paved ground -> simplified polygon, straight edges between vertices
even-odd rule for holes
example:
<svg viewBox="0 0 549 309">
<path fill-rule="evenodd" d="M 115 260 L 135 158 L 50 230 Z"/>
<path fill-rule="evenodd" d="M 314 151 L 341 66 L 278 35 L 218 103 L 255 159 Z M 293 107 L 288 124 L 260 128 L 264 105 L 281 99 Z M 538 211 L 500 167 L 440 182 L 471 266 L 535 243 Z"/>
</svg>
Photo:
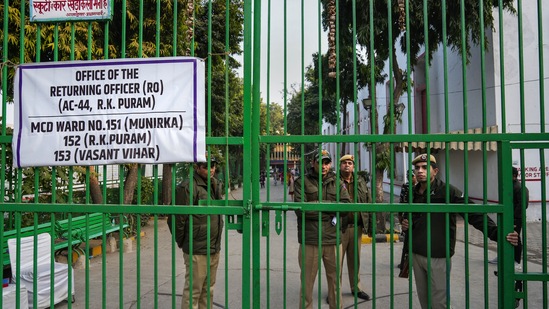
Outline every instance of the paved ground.
<svg viewBox="0 0 549 309">
<path fill-rule="evenodd" d="M 144 228 L 145 236 L 141 237 L 139 246 L 134 242 L 134 251 L 122 253 L 118 252 L 106 254 L 104 264 L 101 257 L 91 258 L 88 269 L 75 269 L 76 301 L 71 308 L 102 308 L 105 301 L 105 308 L 180 308 L 184 271 L 182 255 L 179 249 L 175 250 L 173 260 L 169 232 L 164 218 L 159 218 L 157 224 L 153 221 Z M 293 212 L 288 212 L 283 218 L 282 234 L 276 235 L 273 224 L 270 228 L 270 236 L 262 238 L 261 259 L 261 281 L 253 285 L 261 291 L 261 308 L 298 308 L 300 283 L 297 261 L 298 250 L 296 220 Z M 414 281 L 398 278 L 396 265 L 401 253 L 401 243 L 378 243 L 374 245 L 362 245 L 361 279 L 366 290 L 374 299 L 368 302 L 358 301 L 357 308 L 419 308 Z M 482 308 L 497 308 L 497 278 L 492 274 L 497 266 L 491 264 L 484 266 L 484 250 L 478 245 L 483 238 L 471 227 L 468 262 L 469 272 L 465 273 L 465 244 L 459 241 L 452 262 L 451 297 L 453 308 Z M 230 230 L 222 251 L 214 299 L 214 308 L 242 308 L 241 284 L 242 280 L 242 235 Z M 528 308 L 542 308 L 542 285 L 531 282 L 528 286 Z M 350 292 L 346 268 L 344 268 L 342 287 L 344 308 L 354 308 L 354 300 Z M 327 295 L 326 280 L 322 278 L 322 288 L 314 288 L 315 306 L 318 301 L 322 302 L 321 308 L 329 308 L 323 301 Z M 536 253 L 529 250 L 528 271 L 542 271 Z M 539 238 L 541 226 L 528 223 L 529 242 Z M 283 193 L 282 186 L 270 187 L 270 196 L 273 201 L 282 201 Z M 493 243 L 487 258 L 496 257 Z M 239 199 L 241 193 L 237 190 L 231 193 L 232 198 Z M 68 303 L 61 303 L 55 308 L 68 308 Z M 463 235 L 462 224 L 457 235 Z M 266 189 L 262 189 L 262 196 L 266 197 Z M 271 213 L 271 223 L 275 220 Z"/>
</svg>

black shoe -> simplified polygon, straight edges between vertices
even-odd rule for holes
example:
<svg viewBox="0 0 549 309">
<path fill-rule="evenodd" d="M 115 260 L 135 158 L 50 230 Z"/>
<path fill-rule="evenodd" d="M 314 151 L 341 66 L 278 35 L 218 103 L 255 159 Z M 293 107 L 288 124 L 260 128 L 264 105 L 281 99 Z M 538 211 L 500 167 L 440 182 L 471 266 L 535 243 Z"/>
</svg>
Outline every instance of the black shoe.
<svg viewBox="0 0 549 309">
<path fill-rule="evenodd" d="M 357 296 L 358 298 L 363 299 L 367 301 L 371 300 L 370 299 L 370 296 L 365 292 L 363 291 L 359 291 L 357 294 Z M 354 293 L 353 294 L 354 296 Z"/>
<path fill-rule="evenodd" d="M 329 304 L 329 297 L 326 297 L 326 303 Z"/>
</svg>

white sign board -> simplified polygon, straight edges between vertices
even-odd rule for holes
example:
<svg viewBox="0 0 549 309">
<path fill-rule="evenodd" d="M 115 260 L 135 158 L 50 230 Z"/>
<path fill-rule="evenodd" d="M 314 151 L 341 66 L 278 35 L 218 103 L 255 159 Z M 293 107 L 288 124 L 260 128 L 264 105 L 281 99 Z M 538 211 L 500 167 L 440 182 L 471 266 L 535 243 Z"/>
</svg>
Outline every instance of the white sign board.
<svg viewBox="0 0 549 309">
<path fill-rule="evenodd" d="M 168 58 L 59 62 L 44 64 L 25 64 L 18 67 L 15 79 L 15 121 L 13 143 L 14 167 L 135 163 L 151 164 L 205 161 L 205 78 L 204 63 L 201 59 L 189 57 L 172 57 Z"/>
<path fill-rule="evenodd" d="M 113 5 L 111 0 L 30 0 L 30 22 L 67 21 L 74 20 L 108 20 L 112 19 L 112 11 Z"/>
</svg>

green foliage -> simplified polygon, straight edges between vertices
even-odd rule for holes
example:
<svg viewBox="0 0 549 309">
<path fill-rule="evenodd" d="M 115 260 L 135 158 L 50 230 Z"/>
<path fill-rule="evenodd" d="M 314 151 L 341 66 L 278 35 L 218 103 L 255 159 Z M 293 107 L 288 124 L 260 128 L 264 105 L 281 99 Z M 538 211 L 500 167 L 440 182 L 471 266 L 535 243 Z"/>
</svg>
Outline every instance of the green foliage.
<svg viewBox="0 0 549 309">
<path fill-rule="evenodd" d="M 147 177 L 141 177 L 141 198 L 140 205 L 153 205 L 155 201 L 154 200 L 154 184 L 152 179 Z M 120 198 L 120 188 L 107 188 L 107 204 L 119 204 Z M 133 199 L 131 204 L 138 204 L 137 201 L 138 196 L 137 187 L 136 187 L 134 192 Z M 81 193 L 84 194 L 84 192 Z"/>
<path fill-rule="evenodd" d="M 471 46 L 480 44 L 481 40 L 488 44 L 487 37 L 481 38 L 481 28 L 494 28 L 493 8 L 498 7 L 499 1 L 486 1 L 482 11 L 484 18 L 484 24 L 481 24 L 479 2 L 475 0 L 468 0 L 462 1 L 465 9 L 463 28 L 461 21 L 460 7 L 462 0 L 446 0 L 446 25 L 442 24 L 442 2 L 437 0 L 428 0 L 426 13 L 427 19 L 425 19 L 423 1 L 405 1 L 409 6 L 409 28 L 401 27 L 399 18 L 403 12 L 399 9 L 398 1 L 393 1 L 390 9 L 386 0 L 373 0 L 373 22 L 370 21 L 370 0 L 341 0 L 337 9 L 339 20 L 340 37 L 346 38 L 348 33 L 352 33 L 353 25 L 353 19 L 356 18 L 356 29 L 358 44 L 364 51 L 368 60 L 372 52 L 376 66 L 376 70 L 383 71 L 391 50 L 394 54 L 397 50 L 406 55 L 406 30 L 410 35 L 410 64 L 412 68 L 417 64 L 419 53 L 424 51 L 426 39 L 428 43 L 428 57 L 429 63 L 444 39 L 451 49 L 460 53 L 465 53 L 468 60 L 471 55 Z M 503 7 L 511 13 L 515 12 L 512 0 L 502 0 Z M 324 29 L 328 29 L 328 16 L 323 11 L 323 23 Z M 356 6 L 356 17 L 353 16 L 353 2 Z M 391 17 L 392 25 L 388 23 L 389 9 Z M 370 34 L 370 26 L 374 26 L 372 38 Z M 390 26 L 393 37 L 388 38 Z M 443 36 L 443 26 L 446 27 L 446 36 Z M 370 44 L 373 39 L 373 50 L 370 50 Z M 327 4 L 328 0 L 322 0 L 323 6 Z M 427 22 L 427 38 L 424 29 Z M 385 81 L 376 79 L 377 84 Z M 398 63 L 393 64 L 398 68 Z M 462 40 L 462 34 L 466 40 Z"/>
<path fill-rule="evenodd" d="M 283 107 L 276 103 L 270 103 L 268 106 L 268 118 L 267 115 L 267 103 L 260 103 L 260 131 L 262 135 L 270 134 L 271 135 L 280 135 L 284 134 L 284 114 Z M 267 119 L 269 122 L 269 126 L 267 129 Z"/>
<path fill-rule="evenodd" d="M 193 168 L 193 164 L 191 163 L 177 163 L 175 166 L 175 170 L 176 184 L 178 184 L 182 182 L 190 177 L 190 172 L 191 172 Z"/>
<path fill-rule="evenodd" d="M 194 52 L 196 56 L 207 60 L 206 66 L 211 65 L 211 76 L 209 76 L 209 69 L 206 78 L 212 82 L 206 84 L 206 93 L 212 95 L 207 100 L 211 107 L 211 122 L 208 126 L 210 136 L 243 136 L 243 116 L 244 112 L 243 97 L 243 81 L 237 76 L 236 69 L 240 68 L 240 63 L 232 56 L 242 54 L 241 45 L 243 38 L 243 0 L 231 0 L 227 9 L 225 0 L 213 0 L 211 4 L 211 18 L 208 14 L 209 10 L 209 1 L 204 1 L 196 8 L 195 25 L 195 38 Z M 210 21 L 213 26 L 210 39 L 208 25 Z M 224 37 L 228 26 L 228 38 Z"/>
</svg>

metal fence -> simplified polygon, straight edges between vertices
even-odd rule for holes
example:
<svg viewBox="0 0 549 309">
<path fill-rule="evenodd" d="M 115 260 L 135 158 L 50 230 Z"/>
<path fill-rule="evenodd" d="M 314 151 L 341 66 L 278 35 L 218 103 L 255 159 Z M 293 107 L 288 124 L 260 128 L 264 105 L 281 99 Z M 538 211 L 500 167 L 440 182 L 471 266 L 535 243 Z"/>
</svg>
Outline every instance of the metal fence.
<svg viewBox="0 0 549 309">
<path fill-rule="evenodd" d="M 327 0 L 279 1 L 111 1 L 112 19 L 73 19 L 106 3 L 78 0 L 25 2 L 5 0 L 2 6 L 2 63 L 1 206 L 0 261 L 10 284 L 4 288 L 0 308 L 22 307 L 91 308 L 182 308 L 182 293 L 187 271 L 201 266 L 192 262 L 188 265 L 165 220 L 188 216 L 190 239 L 201 222 L 211 237 L 212 219 L 220 215 L 224 221 L 217 274 L 206 267 L 205 284 L 217 282 L 212 290 L 205 288 L 207 306 L 227 308 L 303 308 L 308 301 L 301 291 L 311 289 L 311 306 L 337 308 L 421 308 L 422 294 L 427 307 L 437 308 L 435 290 L 443 289 L 443 304 L 457 308 L 547 308 L 547 167 L 545 161 L 548 145 L 545 102 L 547 19 L 544 1 L 406 1 Z M 206 150 L 218 160 L 215 178 L 221 185 L 222 199 L 212 198 L 212 179 L 206 181 L 207 196 L 197 203 L 178 203 L 180 184 L 190 183 L 190 194 L 196 191 L 193 162 L 153 165 L 135 163 L 112 165 L 15 167 L 12 154 L 13 128 L 21 121 L 14 116 L 14 77 L 19 65 L 28 63 L 158 57 L 191 56 L 205 61 Z M 426 180 L 428 194 L 407 184 L 414 158 L 421 154 L 434 155 L 438 166 L 426 173 L 456 187 L 438 191 L 437 185 Z M 411 275 L 406 279 L 398 278 L 404 242 L 401 232 L 404 218 L 412 224 L 407 240 Z M 514 266 L 514 247 L 504 239 L 521 222 L 522 262 Z M 341 179 L 340 157 L 353 155 L 355 181 L 350 187 Z M 66 282 L 56 287 L 61 274 L 38 279 L 40 257 L 45 257 L 46 274 L 56 271 L 57 263 L 68 264 Z M 522 209 L 514 209 L 512 166 L 518 168 L 521 196 Z M 331 161 L 330 180 L 314 167 L 326 150 Z M 347 196 L 346 191 L 359 192 L 359 179 L 365 179 L 373 202 L 362 202 L 358 193 Z M 340 245 L 350 232 L 357 239 L 344 261 Z M 425 275 L 439 277 L 438 281 L 418 282 L 421 258 L 425 256 Z M 47 233 L 53 241 L 43 248 L 38 245 L 40 233 Z M 410 190 L 410 200 L 401 203 L 399 195 L 405 186 Z M 54 10 L 64 17 L 39 19 Z M 358 297 L 358 282 L 371 300 Z M 179 140 L 173 140 L 173 147 L 188 151 Z M 443 240 L 444 252 L 440 251 L 433 239 Z M 426 242 L 418 242 L 414 232 L 424 235 Z M 25 104 L 50 104 L 48 99 Z M 497 225 L 497 235 L 491 227 L 492 219 Z M 497 266 L 488 262 L 497 255 Z M 310 240 L 301 247 L 298 239 Z M 307 287 L 307 274 L 314 285 Z M 207 267 L 213 258 L 207 253 Z"/>
</svg>

